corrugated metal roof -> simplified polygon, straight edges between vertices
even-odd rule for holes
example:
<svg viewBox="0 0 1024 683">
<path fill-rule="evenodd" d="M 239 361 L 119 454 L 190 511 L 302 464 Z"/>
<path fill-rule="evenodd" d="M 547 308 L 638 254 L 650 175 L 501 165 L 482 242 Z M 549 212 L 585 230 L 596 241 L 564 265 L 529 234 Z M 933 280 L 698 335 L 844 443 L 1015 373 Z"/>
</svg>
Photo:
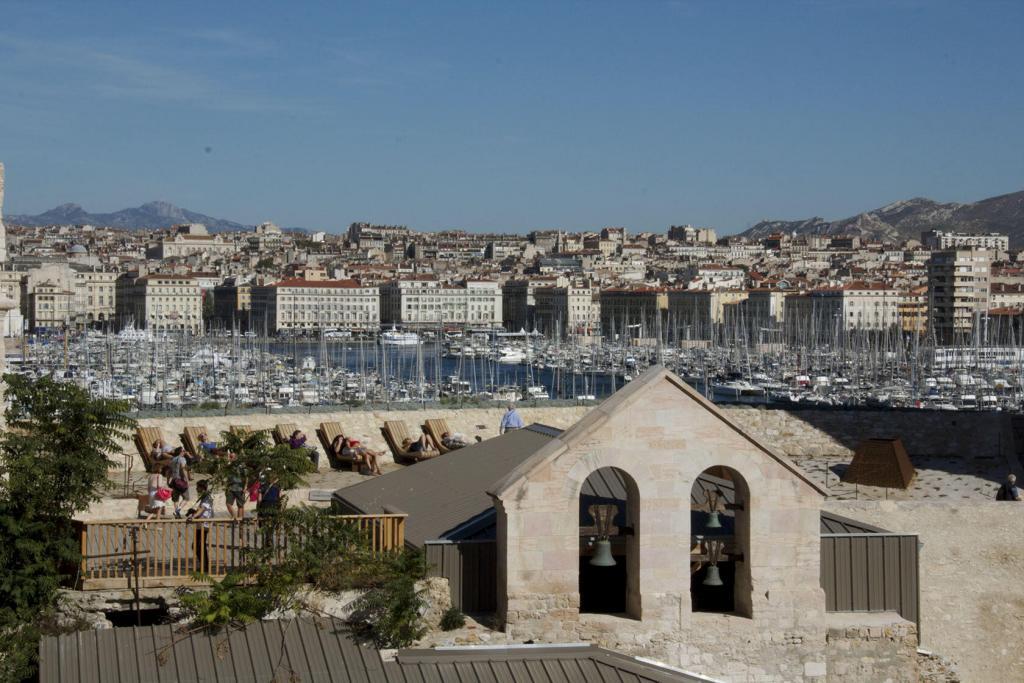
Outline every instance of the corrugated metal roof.
<svg viewBox="0 0 1024 683">
<path fill-rule="evenodd" d="M 597 647 L 582 645 L 572 646 L 499 648 L 495 647 L 479 647 L 438 650 L 407 650 L 399 653 L 396 662 L 386 664 L 387 674 L 397 676 L 391 680 L 405 683 L 446 682 L 473 683 L 589 683 L 676 683 L 707 680 Z"/>
<path fill-rule="evenodd" d="M 94 630 L 43 638 L 40 644 L 40 683 L 58 683 L 73 681 L 107 683 L 219 683 L 264 682 L 293 679 L 329 683 L 389 683 L 379 654 L 375 649 L 355 642 L 342 622 L 334 620 L 295 619 L 291 620 L 255 622 L 242 629 L 227 630 L 214 634 L 203 632 L 181 632 L 171 625 Z"/>
<path fill-rule="evenodd" d="M 405 532 L 407 543 L 420 548 L 426 540 L 437 539 L 492 509 L 492 500 L 486 492 L 487 488 L 529 457 L 558 433 L 556 429 L 542 425 L 530 425 L 524 429 L 516 430 L 386 474 L 336 491 L 332 499 L 348 511 L 359 514 L 371 514 L 398 510 L 408 514 Z"/>
<path fill-rule="evenodd" d="M 341 621 L 297 619 L 284 621 L 262 621 L 218 634 L 180 632 L 170 625 L 96 630 L 43 638 L 40 645 L 40 683 L 243 683 L 268 683 L 272 681 L 298 681 L 304 683 L 408 683 L 425 681 L 472 683 L 501 680 L 511 683 L 588 683 L 592 681 L 646 683 L 677 683 L 702 679 L 594 646 L 480 647 L 437 650 L 407 650 L 399 652 L 396 660 L 385 663 L 375 649 L 356 642 Z"/>
</svg>

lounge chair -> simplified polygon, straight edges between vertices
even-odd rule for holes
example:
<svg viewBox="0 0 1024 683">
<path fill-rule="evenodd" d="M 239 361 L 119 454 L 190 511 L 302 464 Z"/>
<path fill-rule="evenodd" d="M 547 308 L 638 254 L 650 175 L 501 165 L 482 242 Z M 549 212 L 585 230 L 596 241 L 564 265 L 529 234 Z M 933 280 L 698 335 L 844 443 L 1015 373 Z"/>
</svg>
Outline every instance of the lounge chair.
<svg viewBox="0 0 1024 683">
<path fill-rule="evenodd" d="M 228 432 L 235 436 L 243 438 L 247 435 L 253 431 L 250 425 L 230 425 L 228 431 Z"/>
<path fill-rule="evenodd" d="M 456 449 L 446 447 L 443 442 L 442 437 L 445 433 L 453 433 L 445 419 L 428 419 L 422 426 L 423 431 L 433 443 L 434 446 L 442 455 Z"/>
<path fill-rule="evenodd" d="M 294 423 L 277 424 L 272 432 L 272 435 L 275 445 L 280 445 L 289 444 L 291 435 L 298 429 L 298 425 Z"/>
<path fill-rule="evenodd" d="M 183 433 L 179 435 L 182 445 L 193 458 L 201 458 L 205 455 L 202 451 L 199 439 L 200 434 L 206 434 L 209 440 L 208 432 L 204 426 L 187 426 L 183 428 Z"/>
<path fill-rule="evenodd" d="M 362 460 L 344 456 L 340 453 L 336 453 L 332 447 L 332 443 L 337 436 L 343 434 L 342 426 L 337 422 L 322 422 L 316 430 L 317 436 L 327 456 L 330 466 L 335 469 L 340 469 L 345 466 L 350 466 L 352 472 L 359 472 Z"/>
<path fill-rule="evenodd" d="M 439 455 L 438 451 L 434 450 L 427 452 L 412 452 L 401 447 L 406 439 L 412 439 L 406 424 L 400 421 L 386 421 L 381 429 L 381 433 L 392 452 L 395 462 L 401 464 L 413 464 Z"/>
<path fill-rule="evenodd" d="M 162 430 L 158 427 L 140 427 L 135 430 L 134 443 L 145 466 L 147 473 L 151 470 L 153 463 L 151 456 L 152 445 L 155 441 L 163 439 Z"/>
</svg>

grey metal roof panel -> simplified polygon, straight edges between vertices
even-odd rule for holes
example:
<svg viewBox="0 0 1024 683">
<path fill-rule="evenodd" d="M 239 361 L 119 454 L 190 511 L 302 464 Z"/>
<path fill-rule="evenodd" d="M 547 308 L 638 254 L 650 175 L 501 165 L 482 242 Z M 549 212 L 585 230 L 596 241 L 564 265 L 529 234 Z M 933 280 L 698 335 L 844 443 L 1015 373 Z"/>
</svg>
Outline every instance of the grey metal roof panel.
<svg viewBox="0 0 1024 683">
<path fill-rule="evenodd" d="M 394 679 L 386 674 L 379 653 L 370 647 L 354 642 L 342 621 L 298 619 L 286 621 L 260 621 L 235 630 L 211 634 L 180 632 L 170 625 L 121 628 L 82 632 L 43 638 L 40 643 L 40 683 L 62 683 L 71 680 L 87 683 L 158 683 L 164 681 L 206 683 L 260 682 L 295 675 L 299 681 L 317 683 L 389 683 Z"/>
<path fill-rule="evenodd" d="M 384 513 L 386 509 L 398 509 L 409 515 L 406 521 L 406 540 L 410 545 L 421 547 L 424 541 L 438 538 L 492 507 L 492 501 L 486 492 L 488 487 L 524 461 L 553 438 L 551 434 L 559 430 L 541 425 L 531 425 L 524 429 L 514 431 L 365 481 L 336 491 L 332 498 L 347 509 L 367 514 Z"/>
<path fill-rule="evenodd" d="M 879 527 L 830 512 L 821 511 L 821 523 L 820 534 L 840 534 L 853 533 L 857 534 L 866 533 L 889 533 L 888 531 Z"/>
</svg>

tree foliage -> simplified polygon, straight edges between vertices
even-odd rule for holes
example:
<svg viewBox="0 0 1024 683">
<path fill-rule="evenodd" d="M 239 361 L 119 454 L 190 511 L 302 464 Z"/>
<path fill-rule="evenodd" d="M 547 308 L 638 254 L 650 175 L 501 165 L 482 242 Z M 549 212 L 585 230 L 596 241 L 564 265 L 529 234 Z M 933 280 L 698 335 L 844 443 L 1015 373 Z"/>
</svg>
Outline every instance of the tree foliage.
<svg viewBox="0 0 1024 683">
<path fill-rule="evenodd" d="M 260 533 L 265 542 L 248 552 L 242 565 L 218 583 L 202 576 L 204 581 L 214 584 L 212 590 L 185 593 L 181 603 L 194 628 L 239 627 L 273 613 L 299 608 L 299 593 L 308 588 L 329 592 L 357 589 L 365 591 L 357 604 L 357 617 L 365 637 L 382 647 L 404 647 L 423 634 L 421 615 L 424 602 L 415 584 L 427 574 L 422 553 L 408 550 L 391 553 L 374 552 L 368 538 L 351 523 L 323 509 L 300 507 L 284 510 L 261 523 Z"/>
<path fill-rule="evenodd" d="M 107 470 L 113 463 L 108 457 L 136 424 L 127 414 L 128 403 L 93 397 L 81 387 L 48 379 L 33 380 L 7 374 L 7 394 L 11 403 L 6 413 L 7 428 L 0 436 L 0 631 L 5 635 L 0 646 L 0 680 L 16 680 L 33 675 L 37 640 L 52 625 L 45 617 L 53 612 L 58 587 L 72 576 L 80 559 L 80 548 L 73 534 L 72 517 L 100 499 L 107 483 Z"/>
<path fill-rule="evenodd" d="M 222 432 L 218 447 L 225 452 L 229 451 L 235 454 L 233 461 L 223 457 L 209 457 L 196 464 L 193 469 L 200 474 L 208 475 L 211 486 L 222 488 L 234 477 L 253 482 L 256 477 L 272 473 L 277 479 L 283 491 L 304 484 L 304 475 L 315 472 L 315 467 L 304 449 L 292 449 L 287 444 L 271 446 L 268 431 L 255 431 L 242 434 L 227 432 Z"/>
</svg>

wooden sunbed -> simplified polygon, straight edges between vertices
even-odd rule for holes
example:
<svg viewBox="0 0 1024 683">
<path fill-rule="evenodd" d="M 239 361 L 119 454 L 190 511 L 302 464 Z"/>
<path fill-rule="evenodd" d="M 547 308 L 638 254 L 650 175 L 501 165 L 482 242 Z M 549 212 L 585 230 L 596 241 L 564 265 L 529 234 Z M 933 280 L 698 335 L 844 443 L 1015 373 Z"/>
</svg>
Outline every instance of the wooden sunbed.
<svg viewBox="0 0 1024 683">
<path fill-rule="evenodd" d="M 332 446 L 334 439 L 339 435 L 344 434 L 341 425 L 337 422 L 322 422 L 316 430 L 317 436 L 327 456 L 330 466 L 335 469 L 340 469 L 345 466 L 350 466 L 352 472 L 359 472 L 362 460 L 344 456 L 340 453 L 336 453 Z"/>
<path fill-rule="evenodd" d="M 253 431 L 250 425 L 231 425 L 228 429 L 229 433 L 236 436 L 244 438 L 245 436 L 249 434 Z"/>
<path fill-rule="evenodd" d="M 201 458 L 205 456 L 200 445 L 199 434 L 206 434 L 209 440 L 209 434 L 204 426 L 187 426 L 183 428 L 183 433 L 179 435 L 183 447 L 195 458 Z"/>
<path fill-rule="evenodd" d="M 403 449 L 402 445 L 405 440 L 412 437 L 406 424 L 400 421 L 386 421 L 381 429 L 381 433 L 392 452 L 395 462 L 401 464 L 411 464 L 435 457 L 441 453 L 435 450 L 425 452 L 411 452 Z"/>
<path fill-rule="evenodd" d="M 291 434 L 298 429 L 298 425 L 294 423 L 277 424 L 272 432 L 272 435 L 275 445 L 289 444 L 290 440 Z"/>
<path fill-rule="evenodd" d="M 159 427 L 140 427 L 135 430 L 134 443 L 145 466 L 147 472 L 152 470 L 153 460 L 151 456 L 152 444 L 159 439 L 163 440 L 162 431 Z"/>
<path fill-rule="evenodd" d="M 422 430 L 428 437 L 440 454 L 444 454 L 456 449 L 449 448 L 444 445 L 442 438 L 443 434 L 452 432 L 445 419 L 427 419 L 422 426 Z"/>
</svg>

